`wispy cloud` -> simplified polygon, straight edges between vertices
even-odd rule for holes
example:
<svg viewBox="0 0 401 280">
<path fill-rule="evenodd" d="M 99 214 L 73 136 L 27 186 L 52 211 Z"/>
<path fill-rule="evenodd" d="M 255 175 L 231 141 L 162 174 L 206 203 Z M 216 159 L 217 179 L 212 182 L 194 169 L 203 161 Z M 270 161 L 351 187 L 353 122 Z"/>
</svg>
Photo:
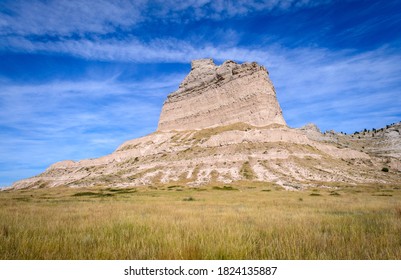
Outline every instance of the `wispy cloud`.
<svg viewBox="0 0 401 280">
<path fill-rule="evenodd" d="M 15 34 L 20 35 L 52 35 L 67 36 L 73 34 L 84 34 L 89 32 L 102 34 L 112 32 L 117 28 L 124 28 L 135 24 L 141 20 L 140 8 L 142 5 L 143 1 L 107 1 L 103 0 L 93 1 L 69 0 L 53 1 L 49 1 L 33 0 L 28 3 L 23 0 L 14 0 L 10 1 L 2 1 L 0 28 L 0 34 L 5 35 Z"/>
<path fill-rule="evenodd" d="M 388 113 L 396 106 L 400 104 L 401 72 L 401 67 L 398 62 L 401 58 L 399 53 L 389 47 L 383 47 L 372 51 L 358 52 L 351 50 L 342 50 L 338 51 L 312 47 L 291 49 L 280 46 L 238 47 L 234 45 L 215 45 L 206 43 L 202 45 L 193 45 L 189 42 L 172 39 L 154 40 L 145 44 L 134 38 L 129 40 L 119 41 L 113 40 L 94 42 L 83 41 L 67 42 L 63 44 L 56 42 L 49 42 L 33 46 L 34 51 L 63 52 L 90 59 L 120 61 L 131 61 L 140 63 L 149 62 L 174 62 L 187 63 L 194 58 L 211 57 L 219 61 L 230 59 L 241 61 L 257 61 L 267 67 L 278 90 L 278 95 L 284 110 L 284 114 L 291 125 L 298 126 L 309 121 L 316 121 L 324 129 L 352 130 L 359 128 L 346 125 L 346 118 L 363 118 L 366 126 L 384 126 L 383 118 L 377 121 L 365 116 L 369 112 L 380 112 L 390 118 L 395 116 Z M 105 87 L 101 83 L 92 86 Z M 322 116 L 326 117 L 327 121 L 322 121 Z M 25 48 L 23 43 L 20 48 Z M 178 79 L 173 81 L 179 83 Z M 371 125 L 366 124 L 373 121 Z"/>
<path fill-rule="evenodd" d="M 82 131 L 93 129 L 98 126 L 113 126 L 130 130 L 135 133 L 135 122 L 141 122 L 141 126 L 146 125 L 154 128 L 157 124 L 157 119 L 163 100 L 168 93 L 176 89 L 183 75 L 178 74 L 156 77 L 150 77 L 141 81 L 135 81 L 129 82 L 116 79 L 104 80 L 62 81 L 50 81 L 44 84 L 36 84 L 18 85 L 14 83 L 1 83 L 0 88 L 0 125 L 10 127 L 40 137 L 59 136 L 56 132 L 63 132 L 62 138 L 67 134 L 76 133 L 78 129 Z"/>
<path fill-rule="evenodd" d="M 14 174 L 16 179 L 34 175 L 40 173 L 51 164 L 60 160 L 71 159 L 75 160 L 102 156 L 111 152 L 126 140 L 142 136 L 155 130 L 163 101 L 166 95 L 176 89 L 179 82 L 182 78 L 182 73 L 174 75 L 164 75 L 130 82 L 118 80 L 118 76 L 108 80 L 87 80 L 83 79 L 79 81 L 50 81 L 43 84 L 31 84 L 19 85 L 11 81 L 3 81 L 0 85 L 0 152 L 0 174 Z M 3 177 L 0 181 L 0 185 L 10 183 L 9 178 Z"/>
<path fill-rule="evenodd" d="M 88 33 L 103 34 L 114 32 L 118 29 L 126 30 L 134 27 L 138 24 L 153 21 L 194 21 L 207 18 L 217 20 L 240 16 L 245 16 L 253 12 L 296 9 L 307 6 L 314 6 L 324 4 L 331 1 L 290 0 L 240 1 L 212 0 L 191 0 L 187 1 L 157 0 L 150 1 L 146 0 L 124 1 L 99 0 L 95 1 L 86 0 L 52 0 L 48 1 L 36 0 L 29 1 L 29 6 L 25 0 L 5 0 L 0 5 L 0 35 L 55 35 L 59 36 L 84 35 Z"/>
<path fill-rule="evenodd" d="M 297 127 L 307 122 L 315 122 L 324 130 L 333 129 L 340 131 L 352 132 L 362 128 L 381 127 L 389 123 L 401 119 L 401 112 L 399 108 L 401 101 L 400 93 L 401 89 L 401 67 L 397 62 L 401 57 L 399 53 L 391 49 L 384 48 L 362 53 L 356 53 L 350 50 L 335 52 L 327 50 L 311 49 L 298 50 L 293 56 L 288 57 L 284 56 L 284 60 L 279 64 L 271 68 L 272 76 L 276 86 L 285 116 L 289 124 Z"/>
<path fill-rule="evenodd" d="M 284 113 L 290 124 L 297 127 L 308 120 L 313 121 L 330 112 L 346 119 L 346 113 L 353 116 L 359 112 L 358 118 L 363 118 L 363 113 L 379 111 L 385 114 L 400 101 L 399 93 L 401 85 L 401 67 L 398 62 L 401 56 L 397 51 L 385 47 L 371 51 L 360 53 L 350 50 L 333 51 L 319 48 L 305 48 L 289 49 L 279 46 L 274 46 L 254 48 L 212 45 L 195 46 L 188 42 L 180 41 L 176 39 L 156 40 L 145 44 L 135 39 L 129 41 L 118 41 L 114 40 L 88 43 L 87 41 L 62 44 L 50 42 L 40 46 L 43 50 L 68 53 L 92 59 L 142 62 L 174 62 L 189 63 L 189 60 L 204 57 L 211 57 L 219 61 L 230 59 L 241 61 L 256 61 L 266 66 L 269 70 L 278 91 L 278 95 L 284 109 Z M 84 84 L 62 83 L 42 85 L 41 92 L 54 92 L 54 88 L 60 89 L 67 88 L 62 94 L 80 92 L 81 88 L 93 92 L 93 96 L 106 90 L 115 94 L 126 94 L 135 89 L 139 93 L 154 94 L 153 88 L 169 87 L 173 88 L 178 85 L 183 73 L 170 78 L 139 85 L 133 83 L 129 85 L 120 84 L 116 85 L 111 81 L 84 82 Z M 354 127 L 340 127 L 343 123 L 333 116 L 328 119 L 332 122 L 319 122 L 324 129 L 332 128 L 346 130 L 354 129 Z M 18 92 L 31 91 L 23 87 L 14 90 Z M 374 125 L 384 125 L 384 123 L 375 123 Z"/>
</svg>

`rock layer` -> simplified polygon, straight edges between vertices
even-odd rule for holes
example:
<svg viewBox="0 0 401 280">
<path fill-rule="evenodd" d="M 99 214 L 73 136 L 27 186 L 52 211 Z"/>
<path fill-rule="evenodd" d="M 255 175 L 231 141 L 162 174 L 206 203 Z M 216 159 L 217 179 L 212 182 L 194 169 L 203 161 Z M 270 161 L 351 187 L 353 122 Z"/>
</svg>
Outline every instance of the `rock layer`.
<svg viewBox="0 0 401 280">
<path fill-rule="evenodd" d="M 347 148 L 339 148 L 333 145 L 311 140 L 301 131 L 283 126 L 254 127 L 247 124 L 236 123 L 232 125 L 206 129 L 175 132 L 157 132 L 144 137 L 128 141 L 122 145 L 112 154 L 96 159 L 82 160 L 77 162 L 67 161 L 57 163 L 48 168 L 45 172 L 35 177 L 17 182 L 13 185 L 14 188 L 49 187 L 61 186 L 80 187 L 102 186 L 125 187 L 175 185 L 199 186 L 210 184 L 225 184 L 247 182 L 260 182 L 270 185 L 282 186 L 287 189 L 301 189 L 307 187 L 329 186 L 333 184 L 382 184 L 399 182 L 400 176 L 395 170 L 385 173 L 381 171 L 383 164 L 381 159 L 373 157 L 366 153 Z"/>
<path fill-rule="evenodd" d="M 238 64 L 230 60 L 225 62 L 220 66 L 216 66 L 212 59 L 193 60 L 191 72 L 180 85 L 178 90 L 169 95 L 163 106 L 158 126 L 158 131 L 170 131 L 175 130 L 179 131 L 193 129 L 201 129 L 209 127 L 227 125 L 241 122 L 256 126 L 264 126 L 272 124 L 286 125 L 281 109 L 277 101 L 274 87 L 265 68 L 255 63 L 248 63 Z"/>
<path fill-rule="evenodd" d="M 381 158 L 381 159 L 387 166 L 397 170 L 401 170 L 401 165 L 396 162 L 401 159 L 401 122 L 397 122 L 382 128 L 369 130 L 365 129 L 353 134 L 349 134 L 339 133 L 332 130 L 321 133 L 315 124 L 309 124 L 300 129 L 310 140 L 327 143 L 343 148 L 349 148 L 351 149 L 365 152 L 372 156 Z"/>
</svg>

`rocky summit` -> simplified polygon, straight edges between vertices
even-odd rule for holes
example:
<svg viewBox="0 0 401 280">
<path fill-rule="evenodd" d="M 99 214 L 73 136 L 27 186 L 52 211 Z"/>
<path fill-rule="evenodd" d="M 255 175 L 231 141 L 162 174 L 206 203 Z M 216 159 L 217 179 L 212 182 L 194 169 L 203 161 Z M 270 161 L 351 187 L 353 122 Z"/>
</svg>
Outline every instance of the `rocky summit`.
<svg viewBox="0 0 401 280">
<path fill-rule="evenodd" d="M 215 65 L 211 58 L 192 61 L 192 68 L 189 74 L 180 85 L 177 91 L 169 95 L 162 109 L 158 127 L 158 131 L 170 131 L 175 130 L 180 131 L 220 126 L 241 122 L 256 126 L 264 126 L 272 124 L 286 125 L 276 95 L 274 87 L 268 76 L 267 70 L 256 63 L 248 63 L 238 64 L 230 60 L 219 66 Z"/>
<path fill-rule="evenodd" d="M 395 184 L 401 182 L 401 141 L 399 124 L 394 124 L 384 129 L 362 134 L 348 135 L 331 132 L 322 133 L 316 126 L 311 124 L 299 129 L 289 128 L 284 121 L 274 88 L 266 69 L 256 63 L 247 63 L 239 64 L 230 60 L 217 67 L 210 58 L 192 61 L 192 69 L 176 91 L 168 96 L 162 109 L 157 131 L 149 135 L 123 143 L 114 153 L 97 159 L 90 159 L 78 161 L 64 161 L 53 164 L 43 174 L 14 183 L 12 188 L 36 188 L 62 186 L 79 187 L 102 186 L 124 187 L 176 185 L 197 187 L 203 185 L 240 184 L 260 184 L 281 187 L 291 190 L 313 187 L 332 187 L 338 185 L 377 184 Z"/>
</svg>

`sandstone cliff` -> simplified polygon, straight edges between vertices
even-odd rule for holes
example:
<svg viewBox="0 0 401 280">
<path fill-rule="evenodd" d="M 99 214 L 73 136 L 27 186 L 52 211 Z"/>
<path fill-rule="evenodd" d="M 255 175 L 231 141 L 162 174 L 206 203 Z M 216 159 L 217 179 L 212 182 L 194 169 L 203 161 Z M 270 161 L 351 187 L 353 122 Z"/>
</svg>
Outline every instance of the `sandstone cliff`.
<svg viewBox="0 0 401 280">
<path fill-rule="evenodd" d="M 197 129 L 231 124 L 240 122 L 258 126 L 265 126 L 273 123 L 277 124 L 286 125 L 279 105 L 277 101 L 274 87 L 268 76 L 267 69 L 255 63 L 248 63 L 238 64 L 230 60 L 225 62 L 220 66 L 216 66 L 211 58 L 192 61 L 192 70 L 180 85 L 177 91 L 169 95 L 163 106 L 157 131 L 163 131 Z"/>
</svg>

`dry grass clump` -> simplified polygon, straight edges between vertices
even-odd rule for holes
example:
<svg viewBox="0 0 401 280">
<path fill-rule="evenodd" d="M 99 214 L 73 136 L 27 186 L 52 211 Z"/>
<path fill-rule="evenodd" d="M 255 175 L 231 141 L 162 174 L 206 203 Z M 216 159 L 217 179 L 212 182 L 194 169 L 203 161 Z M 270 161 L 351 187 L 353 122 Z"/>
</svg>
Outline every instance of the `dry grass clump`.
<svg viewBox="0 0 401 280">
<path fill-rule="evenodd" d="M 240 170 L 240 174 L 242 175 L 244 179 L 248 180 L 252 180 L 252 179 L 256 178 L 256 176 L 252 169 L 251 165 L 250 165 L 249 161 L 245 161 L 247 162 L 244 162 Z"/>
<path fill-rule="evenodd" d="M 199 141 L 203 139 L 203 140 L 207 140 L 208 139 L 213 135 L 219 134 L 228 131 L 236 130 L 241 131 L 246 131 L 255 128 L 251 125 L 247 124 L 239 122 L 239 123 L 230 124 L 230 125 L 216 127 L 203 129 L 195 132 L 193 136 L 193 140 Z"/>
<path fill-rule="evenodd" d="M 239 191 L 223 191 L 209 186 L 201 189 L 182 187 L 180 192 L 170 191 L 177 188 L 150 188 L 126 189 L 104 188 L 79 189 L 61 188 L 0 192 L 0 259 L 7 259 L 401 259 L 401 253 L 401 189 L 394 189 L 391 196 L 372 196 L 370 191 L 351 192 L 347 189 L 336 189 L 340 196 L 330 196 L 332 190 L 319 190 L 320 196 L 310 197 L 310 191 L 298 192 L 288 192 L 269 187 L 270 191 L 265 193 L 266 186 L 262 185 L 253 187 L 237 185 L 232 187 Z"/>
<path fill-rule="evenodd" d="M 401 206 L 396 206 L 395 209 L 395 213 L 397 218 L 401 219 Z"/>
</svg>

